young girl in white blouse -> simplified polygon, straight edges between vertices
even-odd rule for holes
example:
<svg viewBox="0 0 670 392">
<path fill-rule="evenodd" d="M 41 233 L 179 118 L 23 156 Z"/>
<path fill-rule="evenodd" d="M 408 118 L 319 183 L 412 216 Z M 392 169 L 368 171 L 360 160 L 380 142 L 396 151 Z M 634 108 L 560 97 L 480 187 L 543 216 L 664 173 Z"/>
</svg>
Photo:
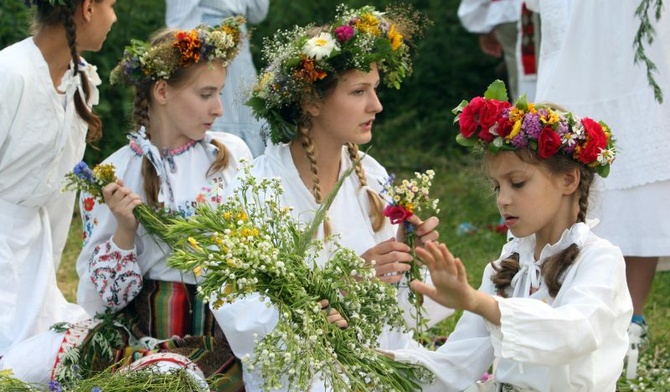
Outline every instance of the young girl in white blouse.
<svg viewBox="0 0 670 392">
<path fill-rule="evenodd" d="M 484 165 L 497 197 L 497 206 L 514 238 L 503 247 L 501 257 L 486 267 L 479 291 L 468 285 L 464 264 L 450 253 L 445 244 L 431 243 L 416 251 L 430 269 L 434 287 L 417 281 L 411 283 L 412 288 L 444 305 L 465 311 L 446 343 L 435 352 L 401 350 L 393 352 L 396 360 L 423 364 L 435 373 L 435 383 L 425 386 L 424 391 L 464 391 L 493 365 L 494 373 L 490 384 L 477 386 L 492 391 L 615 391 L 627 348 L 627 327 L 633 310 L 626 283 L 624 261 L 620 249 L 591 232 L 592 222 L 586 219 L 589 194 L 595 175 L 607 176 L 615 151 L 609 128 L 604 124 L 563 111 L 551 106 L 529 104 L 521 100 L 511 107 L 505 96 L 496 95 L 503 83 L 496 82 L 485 98 L 477 97 L 457 109 L 460 128 L 459 142 L 464 145 L 484 147 Z"/>
<path fill-rule="evenodd" d="M 230 17 L 217 26 L 201 26 L 192 30 L 163 30 L 149 42 L 135 41 L 128 47 L 120 64 L 112 71 L 111 82 L 135 86 L 133 117 L 137 130 L 129 135 L 129 143 L 104 160 L 103 164 L 113 164 L 119 181 L 103 188 L 104 205 L 87 193 L 81 193 L 80 203 L 84 232 L 84 245 L 77 262 L 79 281 L 77 300 L 91 315 L 110 311 L 130 326 L 122 332 L 126 344 L 115 349 L 112 362 L 99 355 L 90 358 L 94 368 L 104 369 L 118 361 L 130 363 L 135 368 L 164 363 L 188 368 L 201 377 L 223 374 L 219 384 L 210 387 L 220 391 L 237 391 L 242 389 L 241 368 L 206 303 L 196 296 L 197 279 L 194 274 L 185 274 L 168 266 L 167 259 L 172 251 L 166 244 L 148 234 L 133 215 L 133 209 L 143 202 L 189 218 L 201 202 L 215 205 L 221 202 L 223 192 L 237 172 L 239 159 L 252 159 L 249 149 L 239 137 L 224 133 L 210 132 L 212 122 L 224 112 L 218 95 L 226 79 L 226 64 L 238 53 L 241 36 L 240 19 Z M 43 375 L 57 377 L 70 348 L 81 346 L 101 325 L 98 319 L 72 326 L 65 334 L 52 334 L 59 340 L 58 355 L 45 363 L 51 367 Z M 31 372 L 22 372 L 21 353 L 15 353 L 4 364 L 26 381 L 45 381 L 26 377 L 40 367 L 33 360 Z M 91 354 L 87 349 L 82 356 Z"/>
<path fill-rule="evenodd" d="M 0 223 L 0 349 L 0 358 L 15 343 L 47 330 L 51 324 L 61 320 L 76 321 L 89 317 L 79 306 L 67 302 L 57 286 L 56 274 L 72 218 L 76 196 L 74 192 L 61 192 L 63 176 L 83 157 L 86 144 L 100 139 L 102 132 L 101 119 L 91 110 L 98 102 L 98 86 L 101 82 L 94 67 L 79 56 L 83 52 L 100 50 L 112 25 L 116 22 L 115 0 L 32 0 L 24 3 L 33 8 L 33 35 L 0 51 Z"/>
</svg>

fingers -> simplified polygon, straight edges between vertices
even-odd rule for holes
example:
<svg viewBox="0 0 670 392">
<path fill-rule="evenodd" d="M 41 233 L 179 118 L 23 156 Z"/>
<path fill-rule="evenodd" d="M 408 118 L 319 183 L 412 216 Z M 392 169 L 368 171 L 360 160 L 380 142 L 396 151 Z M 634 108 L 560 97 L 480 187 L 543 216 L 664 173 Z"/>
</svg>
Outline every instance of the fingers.
<svg viewBox="0 0 670 392">
<path fill-rule="evenodd" d="M 416 228 L 416 235 L 419 241 L 419 245 L 429 241 L 437 241 L 439 238 L 439 232 L 436 230 L 439 224 L 439 220 L 436 216 L 432 216 L 424 221 L 417 216 L 413 215 L 406 220 L 410 223 Z"/>
<path fill-rule="evenodd" d="M 434 299 L 438 294 L 437 289 L 433 286 L 417 280 L 410 281 L 410 287 L 413 291 L 417 293 Z"/>
<path fill-rule="evenodd" d="M 331 308 L 327 299 L 322 299 L 320 303 L 325 314 L 326 318 L 329 323 L 334 324 L 338 327 L 343 329 L 348 327 L 348 323 L 346 319 L 341 315 L 337 309 Z"/>
<path fill-rule="evenodd" d="M 135 229 L 137 227 L 137 223 L 132 211 L 136 207 L 142 203 L 140 196 L 134 193 L 128 188 L 122 186 L 122 182 L 108 184 L 108 185 L 103 188 L 103 196 L 106 203 L 115 217 L 119 225 L 129 230 Z"/>
</svg>

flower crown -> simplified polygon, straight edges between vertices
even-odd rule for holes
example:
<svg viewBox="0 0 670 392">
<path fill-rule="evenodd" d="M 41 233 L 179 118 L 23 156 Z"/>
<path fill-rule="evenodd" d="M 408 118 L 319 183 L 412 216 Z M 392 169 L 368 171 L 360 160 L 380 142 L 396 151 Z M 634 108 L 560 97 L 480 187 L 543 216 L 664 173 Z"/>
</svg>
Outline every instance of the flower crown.
<svg viewBox="0 0 670 392">
<path fill-rule="evenodd" d="M 541 159 L 546 159 L 557 154 L 562 154 L 592 169 L 603 178 L 608 176 L 611 164 L 615 159 L 616 151 L 610 129 L 603 121 L 598 122 L 586 117 L 580 118 L 572 113 L 563 111 L 546 104 L 535 104 L 527 102 L 525 95 L 515 102 L 513 106 L 508 102 L 506 87 L 502 81 L 496 80 L 489 87 L 483 97 L 475 97 L 470 102 L 464 101 L 452 111 L 456 116 L 454 122 L 458 122 L 460 131 L 456 139 L 459 144 L 469 147 L 486 147 L 493 152 L 528 148 L 536 152 Z"/>
<path fill-rule="evenodd" d="M 241 16 L 225 18 L 220 25 L 214 27 L 201 25 L 191 30 L 180 30 L 174 33 L 174 40 L 169 40 L 153 45 L 148 42 L 132 39 L 130 45 L 125 48 L 122 60 L 112 71 L 110 77 L 111 84 L 141 85 L 161 79 L 165 80 L 170 79 L 177 70 L 185 68 L 202 61 L 223 60 L 225 64 L 237 55 L 242 35 L 241 25 L 245 24 L 245 19 Z"/>
<path fill-rule="evenodd" d="M 287 142 L 297 137 L 296 123 L 283 117 L 283 112 L 296 114 L 297 106 L 308 97 L 319 97 L 319 86 L 329 80 L 339 72 L 354 69 L 369 72 L 371 63 L 377 63 L 386 86 L 399 88 L 401 83 L 412 71 L 409 47 L 405 40 L 421 33 L 426 20 L 417 13 L 412 14 L 408 7 L 387 9 L 387 12 L 378 12 L 371 5 L 352 10 L 340 4 L 335 20 L 327 25 L 318 27 L 313 25 L 295 27 L 289 31 L 279 31 L 272 40 L 266 39 L 262 55 L 269 65 L 260 75 L 247 103 L 252 109 L 255 116 L 266 120 L 270 128 L 270 136 L 273 143 Z"/>
</svg>

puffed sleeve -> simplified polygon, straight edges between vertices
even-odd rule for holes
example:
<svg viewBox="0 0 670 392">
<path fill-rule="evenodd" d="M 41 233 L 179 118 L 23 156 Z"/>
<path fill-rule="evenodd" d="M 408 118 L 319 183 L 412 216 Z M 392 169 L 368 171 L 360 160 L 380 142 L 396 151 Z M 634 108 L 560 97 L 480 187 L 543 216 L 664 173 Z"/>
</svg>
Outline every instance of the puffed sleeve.
<svg viewBox="0 0 670 392">
<path fill-rule="evenodd" d="M 113 242 L 112 237 L 116 227 L 116 220 L 107 206 L 98 202 L 88 194 L 82 193 L 80 197 L 80 211 L 82 211 L 82 222 L 84 230 L 84 245 L 77 261 L 77 271 L 80 280 L 77 295 L 77 300 L 80 305 L 91 314 L 99 313 L 108 308 L 117 311 L 125 307 L 140 292 L 142 285 L 142 272 L 139 266 L 136 248 L 125 250 L 121 249 Z"/>
</svg>

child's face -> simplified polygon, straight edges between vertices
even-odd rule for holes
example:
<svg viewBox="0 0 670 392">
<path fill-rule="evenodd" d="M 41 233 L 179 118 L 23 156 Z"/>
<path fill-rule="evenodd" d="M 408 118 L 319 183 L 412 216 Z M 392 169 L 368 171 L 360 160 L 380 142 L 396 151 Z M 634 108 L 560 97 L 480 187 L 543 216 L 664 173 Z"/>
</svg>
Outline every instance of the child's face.
<svg viewBox="0 0 670 392">
<path fill-rule="evenodd" d="M 490 158 L 488 165 L 488 172 L 497 196 L 497 204 L 499 211 L 511 233 L 517 237 L 525 237 L 536 233 L 537 245 L 541 247 L 557 242 L 564 230 L 574 224 L 576 215 L 575 211 L 574 190 L 570 191 L 566 190 L 566 180 L 564 176 L 553 174 L 544 166 L 523 162 L 514 152 L 500 152 Z"/>
<path fill-rule="evenodd" d="M 372 125 L 377 113 L 381 112 L 383 108 L 377 96 L 377 88 L 380 78 L 376 64 L 371 64 L 371 71 L 366 73 L 358 70 L 352 70 L 343 74 L 334 89 L 328 93 L 323 102 L 315 105 L 310 111 L 312 126 L 311 130 L 314 138 L 322 140 L 329 145 L 341 146 L 346 143 L 364 144 L 370 141 L 372 134 Z"/>
</svg>

